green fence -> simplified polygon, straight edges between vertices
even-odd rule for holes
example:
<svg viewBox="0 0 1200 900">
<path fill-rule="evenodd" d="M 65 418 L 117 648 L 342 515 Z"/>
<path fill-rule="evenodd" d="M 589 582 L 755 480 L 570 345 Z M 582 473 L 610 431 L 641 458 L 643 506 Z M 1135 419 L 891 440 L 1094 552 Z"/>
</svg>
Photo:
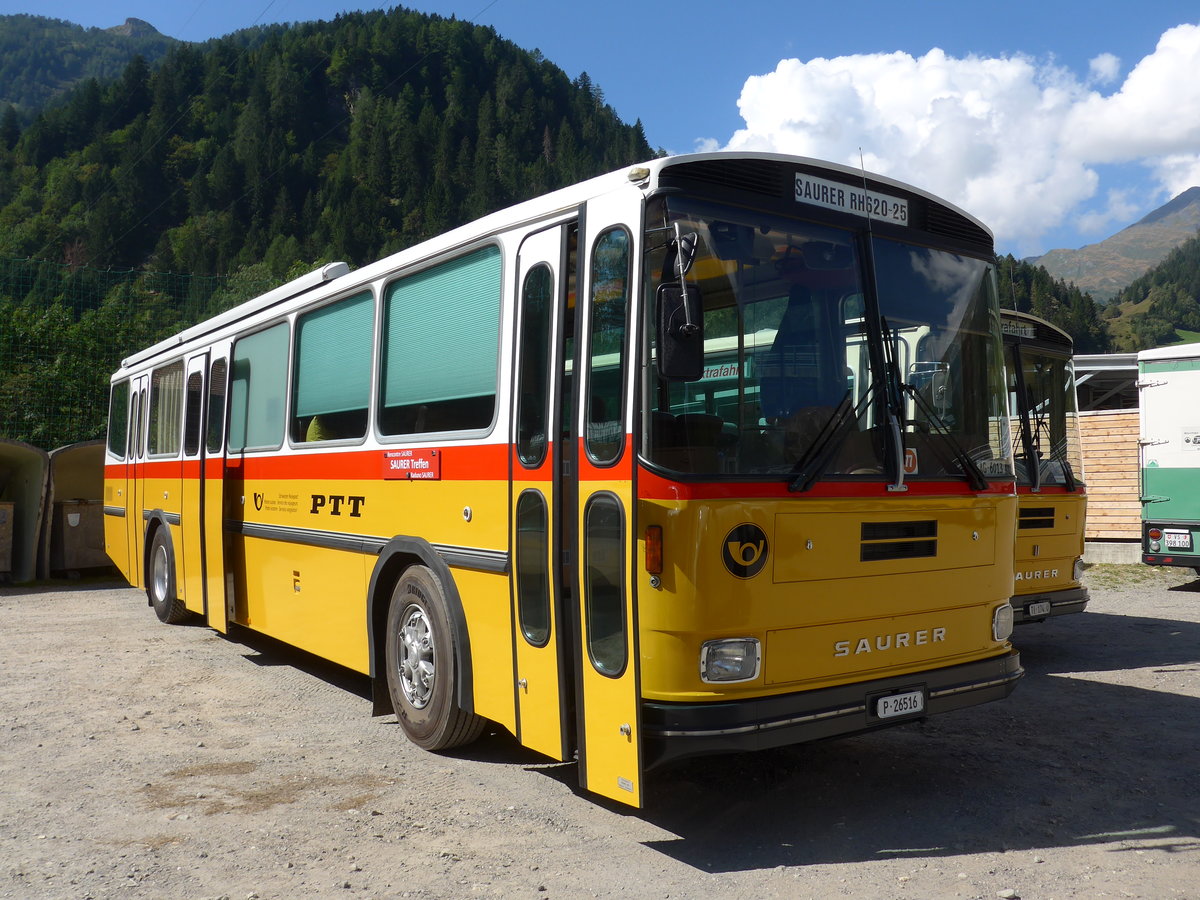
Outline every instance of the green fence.
<svg viewBox="0 0 1200 900">
<path fill-rule="evenodd" d="M 108 379 L 122 358 L 192 324 L 280 284 L 289 276 L 271 277 L 264 267 L 251 267 L 231 276 L 203 276 L 137 271 L 104 270 L 35 259 L 0 259 L 0 437 L 19 440 L 47 450 L 105 435 Z"/>
</svg>

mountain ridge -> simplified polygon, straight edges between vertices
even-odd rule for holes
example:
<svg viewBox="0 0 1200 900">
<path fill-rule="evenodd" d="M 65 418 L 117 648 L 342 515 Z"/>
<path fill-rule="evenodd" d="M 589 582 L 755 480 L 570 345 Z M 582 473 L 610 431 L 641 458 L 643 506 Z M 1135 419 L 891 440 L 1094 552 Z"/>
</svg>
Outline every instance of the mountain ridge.
<svg viewBox="0 0 1200 900">
<path fill-rule="evenodd" d="M 1082 290 L 1092 294 L 1097 301 L 1107 302 L 1136 279 L 1164 260 L 1171 251 L 1195 235 L 1200 227 L 1200 187 L 1192 186 L 1135 222 L 1103 240 L 1074 250 L 1054 249 L 1041 256 L 1029 260 L 1032 264 L 1042 266 L 1054 277 L 1073 283 Z"/>
</svg>

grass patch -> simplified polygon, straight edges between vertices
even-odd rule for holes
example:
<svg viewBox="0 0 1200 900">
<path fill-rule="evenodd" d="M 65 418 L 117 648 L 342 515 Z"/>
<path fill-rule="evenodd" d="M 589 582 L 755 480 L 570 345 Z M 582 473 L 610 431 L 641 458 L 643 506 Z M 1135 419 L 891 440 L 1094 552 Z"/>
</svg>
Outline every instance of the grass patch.
<svg viewBox="0 0 1200 900">
<path fill-rule="evenodd" d="M 1107 589 L 1118 589 L 1141 586 L 1152 586 L 1157 585 L 1168 586 L 1185 583 L 1195 577 L 1195 573 L 1189 568 L 1161 566 L 1152 566 L 1140 564 L 1086 564 L 1083 579 L 1084 586 Z"/>
</svg>

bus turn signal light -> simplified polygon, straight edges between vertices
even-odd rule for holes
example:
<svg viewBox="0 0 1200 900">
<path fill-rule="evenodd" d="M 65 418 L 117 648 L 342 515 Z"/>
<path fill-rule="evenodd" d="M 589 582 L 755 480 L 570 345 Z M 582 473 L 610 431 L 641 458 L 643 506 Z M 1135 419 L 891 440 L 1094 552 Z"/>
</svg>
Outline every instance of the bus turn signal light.
<svg viewBox="0 0 1200 900">
<path fill-rule="evenodd" d="M 662 539 L 662 527 L 657 525 L 652 525 L 647 527 L 645 535 L 645 566 L 648 573 L 654 575 L 662 574 L 663 568 Z"/>
</svg>

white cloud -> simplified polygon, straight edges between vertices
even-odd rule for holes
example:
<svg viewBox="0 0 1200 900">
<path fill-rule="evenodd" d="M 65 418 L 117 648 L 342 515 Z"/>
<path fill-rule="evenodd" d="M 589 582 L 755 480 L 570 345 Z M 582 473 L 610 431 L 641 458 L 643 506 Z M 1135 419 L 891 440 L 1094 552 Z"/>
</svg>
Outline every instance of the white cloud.
<svg viewBox="0 0 1200 900">
<path fill-rule="evenodd" d="M 1167 194 L 1173 198 L 1190 187 L 1200 185 L 1200 153 L 1166 155 L 1155 162 L 1154 169 L 1157 179 L 1165 186 Z"/>
<path fill-rule="evenodd" d="M 1115 189 L 1107 192 L 1104 208 L 1081 213 L 1078 218 L 1079 229 L 1082 233 L 1099 235 L 1111 230 L 1125 227 L 1138 218 L 1146 211 L 1139 198 L 1129 189 Z"/>
<path fill-rule="evenodd" d="M 1120 58 L 1110 53 L 1103 53 L 1089 61 L 1090 82 L 1098 84 L 1109 84 L 1117 80 L 1120 72 Z"/>
<path fill-rule="evenodd" d="M 1157 179 L 1157 202 L 1200 180 L 1200 26 L 1182 25 L 1164 32 L 1154 52 L 1137 63 L 1113 94 L 1104 95 L 1091 86 L 1112 83 L 1119 77 L 1120 60 L 1108 53 L 1092 59 L 1087 82 L 1057 64 L 1023 56 L 953 58 L 936 48 L 917 58 L 903 52 L 783 61 L 772 72 L 747 79 L 738 106 L 746 125 L 727 142 L 729 148 L 775 150 L 859 165 L 860 152 L 867 168 L 923 186 L 976 214 L 995 231 L 1000 246 L 1017 244 L 1021 253 L 1039 252 L 1041 235 L 1066 221 L 1099 229 L 1149 207 L 1134 203 L 1128 194 L 1110 193 L 1099 211 L 1092 208 L 1101 184 L 1096 165 L 1139 163 Z"/>
</svg>

